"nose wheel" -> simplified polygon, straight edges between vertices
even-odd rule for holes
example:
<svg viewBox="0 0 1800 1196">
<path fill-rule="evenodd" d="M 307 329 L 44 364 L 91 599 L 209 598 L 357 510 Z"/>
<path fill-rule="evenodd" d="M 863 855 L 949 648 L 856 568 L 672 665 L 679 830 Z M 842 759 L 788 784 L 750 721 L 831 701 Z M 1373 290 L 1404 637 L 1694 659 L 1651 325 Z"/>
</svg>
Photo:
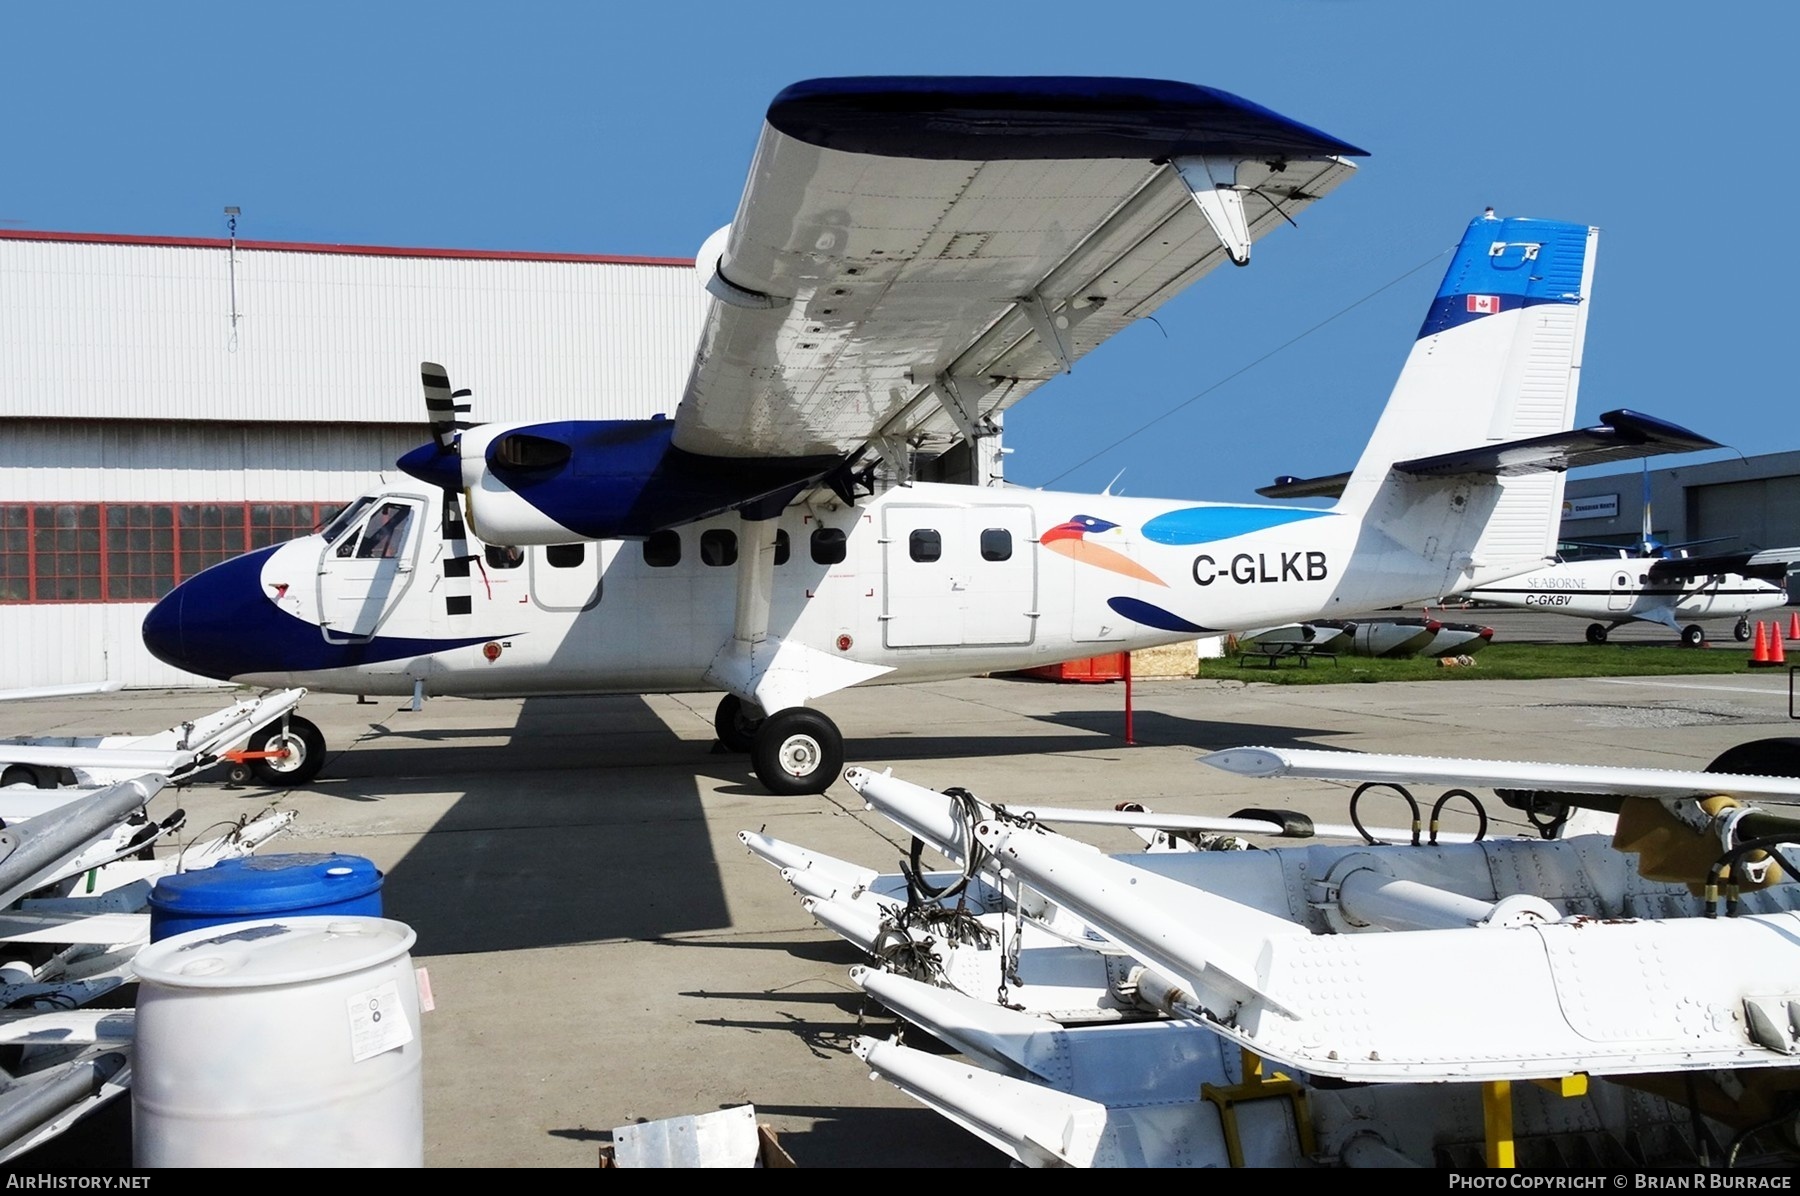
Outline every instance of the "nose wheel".
<svg viewBox="0 0 1800 1196">
<path fill-rule="evenodd" d="M 291 715 L 257 730 L 245 744 L 246 757 L 238 766 L 248 768 L 250 775 L 266 785 L 285 787 L 303 785 L 315 778 L 324 763 L 325 738 L 316 725 L 302 717 Z"/>
<path fill-rule="evenodd" d="M 1739 642 L 1747 642 L 1751 637 L 1751 627 L 1747 618 L 1741 618 L 1734 626 L 1733 631 L 1734 639 Z"/>
<path fill-rule="evenodd" d="M 1589 644 L 1600 645 L 1607 642 L 1608 634 L 1608 628 L 1604 625 L 1599 623 L 1589 624 L 1586 630 L 1586 639 Z"/>
<path fill-rule="evenodd" d="M 832 721 L 820 712 L 804 707 L 793 707 L 767 716 L 755 732 L 752 755 L 757 777 L 773 794 L 786 796 L 822 793 L 842 771 L 844 756 L 842 735 Z"/>
</svg>

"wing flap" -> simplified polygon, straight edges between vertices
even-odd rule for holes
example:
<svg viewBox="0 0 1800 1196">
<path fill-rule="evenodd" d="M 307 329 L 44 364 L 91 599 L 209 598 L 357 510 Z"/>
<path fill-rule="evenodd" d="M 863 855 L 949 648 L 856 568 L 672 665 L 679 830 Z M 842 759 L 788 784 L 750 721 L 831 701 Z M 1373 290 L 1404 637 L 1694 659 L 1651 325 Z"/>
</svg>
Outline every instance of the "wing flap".
<svg viewBox="0 0 1800 1196">
<path fill-rule="evenodd" d="M 1362 151 L 1224 93 L 1156 81 L 1040 79 L 817 80 L 785 91 L 770 109 L 743 198 L 723 243 L 710 241 L 698 266 L 713 295 L 676 421 L 677 446 L 713 456 L 814 456 L 848 452 L 874 438 L 954 437 L 1025 394 L 1219 264 L 1227 253 L 1170 157 L 1199 154 L 1230 157 L 1252 241 L 1285 221 L 1354 172 L 1341 156 Z"/>
</svg>

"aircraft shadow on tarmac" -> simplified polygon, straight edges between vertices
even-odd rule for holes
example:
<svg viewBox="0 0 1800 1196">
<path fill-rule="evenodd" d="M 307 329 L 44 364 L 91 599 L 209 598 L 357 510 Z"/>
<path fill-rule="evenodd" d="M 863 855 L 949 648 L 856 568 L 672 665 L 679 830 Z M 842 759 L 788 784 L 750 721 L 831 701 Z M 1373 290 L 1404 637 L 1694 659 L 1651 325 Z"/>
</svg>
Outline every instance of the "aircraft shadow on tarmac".
<svg viewBox="0 0 1800 1196">
<path fill-rule="evenodd" d="M 779 814 L 820 799 L 769 798 L 753 779 L 747 756 L 716 752 L 710 738 L 680 735 L 640 697 L 528 699 L 512 725 L 406 726 L 407 713 L 380 714 L 367 735 L 332 760 L 309 796 L 353 803 L 400 801 L 453 786 L 461 795 L 384 876 L 384 912 L 416 930 L 420 955 L 485 953 L 614 940 L 646 940 L 729 927 L 731 915 L 700 795 L 754 795 Z M 1116 711 L 1064 710 L 1029 716 L 1044 734 L 890 735 L 849 739 L 845 760 L 880 767 L 921 760 L 1124 750 L 1122 713 Z M 1141 745 L 1176 745 L 1202 750 L 1246 743 L 1317 745 L 1332 732 L 1314 728 L 1212 722 L 1139 709 L 1134 716 L 1134 740 Z"/>
</svg>

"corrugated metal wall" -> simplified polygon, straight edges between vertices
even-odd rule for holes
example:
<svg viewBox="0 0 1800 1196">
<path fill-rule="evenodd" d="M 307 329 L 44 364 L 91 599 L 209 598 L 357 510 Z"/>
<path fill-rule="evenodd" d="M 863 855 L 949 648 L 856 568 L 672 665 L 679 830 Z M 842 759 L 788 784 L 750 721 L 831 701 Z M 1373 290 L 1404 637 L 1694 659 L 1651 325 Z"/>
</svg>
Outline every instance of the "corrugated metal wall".
<svg viewBox="0 0 1800 1196">
<path fill-rule="evenodd" d="M 344 502 L 370 488 L 383 475 L 399 478 L 391 463 L 402 453 L 424 442 L 423 427 L 228 426 L 188 423 L 157 426 L 125 422 L 9 421 L 0 424 L 0 502 Z M 142 646 L 140 628 L 148 603 L 78 602 L 0 605 L 0 648 L 7 662 L 0 688 L 117 680 L 129 686 L 177 686 L 214 684 L 159 663 Z"/>
<path fill-rule="evenodd" d="M 498 260 L 179 245 L 0 239 L 0 415 L 112 419 L 418 422 L 422 414 L 418 362 L 431 359 L 448 367 L 454 386 L 473 388 L 478 419 L 631 418 L 674 410 L 687 375 L 703 309 L 704 294 L 691 267 L 509 258 Z"/>
</svg>

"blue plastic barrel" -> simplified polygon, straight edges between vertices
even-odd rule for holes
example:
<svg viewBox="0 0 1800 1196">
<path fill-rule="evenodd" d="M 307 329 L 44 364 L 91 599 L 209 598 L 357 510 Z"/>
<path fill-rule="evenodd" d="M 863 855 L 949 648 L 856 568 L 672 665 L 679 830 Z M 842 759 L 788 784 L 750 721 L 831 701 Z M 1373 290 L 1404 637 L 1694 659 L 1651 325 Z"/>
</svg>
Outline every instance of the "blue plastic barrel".
<svg viewBox="0 0 1800 1196">
<path fill-rule="evenodd" d="M 193 930 L 236 922 L 286 916 L 341 915 L 380 917 L 383 874 L 366 858 L 345 854 L 289 853 L 252 856 L 228 860 L 208 868 L 166 876 L 156 882 L 149 897 L 151 942 Z"/>
</svg>

